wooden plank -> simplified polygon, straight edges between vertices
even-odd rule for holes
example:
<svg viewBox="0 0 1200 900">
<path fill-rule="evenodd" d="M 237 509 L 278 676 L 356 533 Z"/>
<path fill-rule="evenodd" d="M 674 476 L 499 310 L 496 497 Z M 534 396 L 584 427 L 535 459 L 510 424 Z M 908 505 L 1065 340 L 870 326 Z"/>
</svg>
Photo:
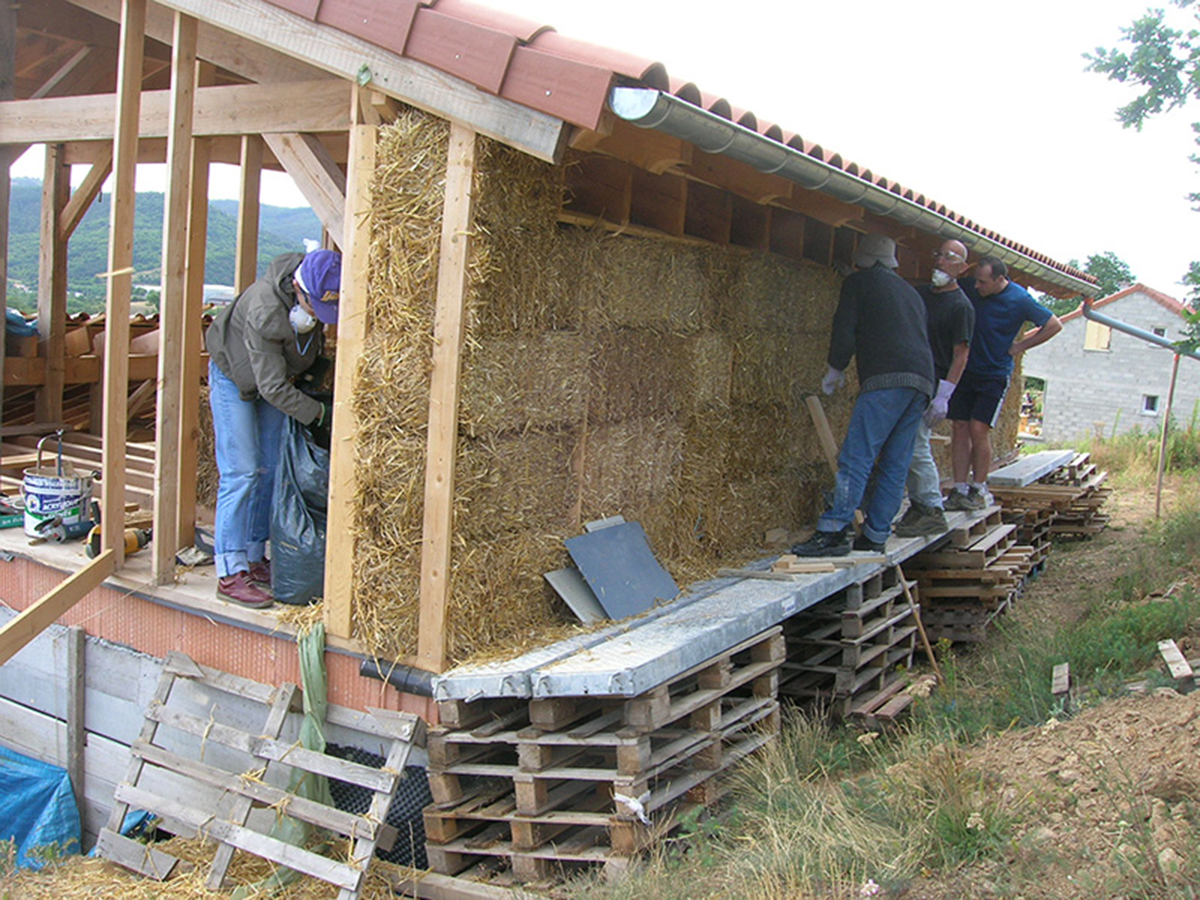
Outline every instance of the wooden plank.
<svg viewBox="0 0 1200 900">
<path fill-rule="evenodd" d="M 360 884 L 363 873 L 349 865 L 342 864 L 247 828 L 215 818 L 211 813 L 190 808 L 184 804 L 126 784 L 117 787 L 116 797 L 121 803 L 151 811 L 175 820 L 212 839 L 220 841 L 340 887 L 356 890 Z"/>
<path fill-rule="evenodd" d="M 36 393 L 35 416 L 38 421 L 60 421 L 63 417 L 63 392 L 65 376 L 65 340 L 67 288 L 67 249 L 65 241 L 60 238 L 60 221 L 70 193 L 70 171 L 62 160 L 62 148 L 54 143 L 46 146 L 42 199 L 39 256 L 38 318 L 39 355 L 44 361 L 43 382 Z"/>
<path fill-rule="evenodd" d="M 1069 693 L 1070 680 L 1069 663 L 1065 662 L 1053 666 L 1051 691 L 1054 696 L 1061 696 Z"/>
<path fill-rule="evenodd" d="M 817 433 L 819 443 L 835 478 L 838 471 L 838 446 L 831 429 L 819 398 L 815 395 L 807 395 L 804 402 L 810 413 Z M 855 510 L 855 521 L 856 525 L 862 525 L 864 519 L 860 510 Z"/>
<path fill-rule="evenodd" d="M 183 343 L 180 362 L 181 382 L 178 471 L 177 542 L 182 546 L 193 546 L 195 539 L 196 491 L 199 436 L 199 400 L 201 373 L 203 292 L 207 229 L 210 139 L 203 138 L 192 141 L 186 281 L 184 303 Z"/>
<path fill-rule="evenodd" d="M 70 238 L 100 193 L 105 182 L 112 171 L 112 148 L 108 146 L 105 158 L 92 163 L 89 171 L 84 180 L 75 190 L 63 211 L 60 221 L 60 237 L 64 242 Z"/>
<path fill-rule="evenodd" d="M 352 635 L 353 583 L 353 513 L 356 488 L 356 450 L 357 420 L 352 401 L 356 366 L 366 341 L 368 271 L 370 247 L 370 185 L 374 174 L 378 129 L 369 125 L 356 125 L 351 129 L 342 278 L 339 303 L 338 346 L 334 380 L 334 408 L 330 448 L 330 466 L 324 602 L 324 616 L 327 633 L 345 638 Z"/>
<path fill-rule="evenodd" d="M 86 634 L 79 626 L 73 626 L 66 631 L 67 657 L 67 758 L 66 767 L 78 809 L 82 808 L 85 792 L 85 773 L 84 760 L 86 740 L 85 713 L 85 691 L 86 687 L 85 672 Z"/>
<path fill-rule="evenodd" d="M 196 69 L 196 19 L 177 14 L 172 49 L 170 133 L 168 139 L 168 179 L 163 221 L 162 264 L 156 421 L 157 453 L 154 488 L 154 539 L 151 544 L 153 583 L 168 584 L 174 583 L 177 540 L 177 507 L 180 496 L 178 459 L 181 448 L 180 412 L 182 403 L 182 363 L 188 239 L 192 130 Z"/>
<path fill-rule="evenodd" d="M 10 166 L 24 151 L 20 145 L 0 148 L 0 308 L 7 310 L 7 278 L 10 235 L 9 228 L 11 189 Z M 16 49 L 17 9 L 15 3 L 0 4 L 0 107 L 10 102 L 14 95 L 14 84 Z M 4 372 L 6 360 L 6 340 L 0 340 L 0 373 Z M 0 411 L 4 408 L 4 379 L 0 376 Z"/>
<path fill-rule="evenodd" d="M 138 112 L 139 112 L 147 0 L 123 0 L 116 100 L 112 203 L 108 262 L 104 369 L 104 457 L 102 495 L 102 546 L 113 553 L 113 565 L 118 571 L 124 563 L 124 517 L 111 513 L 125 508 L 125 474 L 123 468 L 126 440 L 126 417 L 129 370 L 130 299 L 132 283 Z"/>
<path fill-rule="evenodd" d="M 394 892 L 401 896 L 420 898 L 424 900 L 513 900 L 517 895 L 510 889 L 432 872 L 428 872 L 415 876 L 397 876 L 392 885 Z"/>
<path fill-rule="evenodd" d="M 371 75 L 370 87 L 413 106 L 455 122 L 543 160 L 558 163 L 569 130 L 562 121 L 535 110 L 486 93 L 454 77 L 340 31 L 305 20 L 263 0 L 162 0 L 161 5 L 188 13 L 236 34 L 355 82 L 364 68 Z"/>
<path fill-rule="evenodd" d="M 467 263 L 473 226 L 473 185 L 477 139 L 472 129 L 452 123 L 449 140 L 438 276 L 430 397 L 422 544 L 419 626 L 417 664 L 433 672 L 442 672 L 446 665 L 446 610 L 449 598 L 458 417 L 467 279 Z"/>
<path fill-rule="evenodd" d="M 347 130 L 349 123 L 344 98 L 348 88 L 344 81 L 332 79 L 291 84 L 210 86 L 200 89 L 195 98 L 195 133 L 200 136 L 282 133 L 335 133 Z M 111 139 L 115 123 L 111 94 L 95 94 L 0 103 L 0 130 L 4 143 L 27 142 L 59 143 Z M 137 121 L 138 134 L 143 140 L 169 137 L 170 125 L 170 91 L 146 91 Z"/>
<path fill-rule="evenodd" d="M 1192 667 L 1183 655 L 1174 640 L 1164 640 L 1158 642 L 1157 647 L 1159 652 L 1167 666 L 1172 679 L 1179 681 L 1195 677 Z"/>
<path fill-rule="evenodd" d="M 314 135 L 305 133 L 264 134 L 267 145 L 308 202 L 326 230 L 338 243 L 344 239 L 344 217 L 346 182 L 345 177 L 324 146 Z M 342 106 L 346 105 L 344 96 L 339 100 Z"/>
<path fill-rule="evenodd" d="M 180 860 L 150 846 L 123 836 L 113 830 L 106 828 L 101 830 L 96 847 L 97 852 L 102 856 L 130 870 L 159 881 L 165 881 L 171 875 Z"/>
<path fill-rule="evenodd" d="M 235 260 L 235 294 L 241 294 L 257 279 L 257 264 L 259 237 L 260 192 L 264 145 L 262 137 L 254 132 L 242 135 L 241 168 Z"/>
<path fill-rule="evenodd" d="M 51 590 L 0 628 L 0 665 L 4 664 L 23 647 L 113 573 L 115 566 L 114 555 L 111 550 L 106 550 L 85 566 Z M 118 517 L 121 521 L 123 529 L 123 517 Z"/>
</svg>

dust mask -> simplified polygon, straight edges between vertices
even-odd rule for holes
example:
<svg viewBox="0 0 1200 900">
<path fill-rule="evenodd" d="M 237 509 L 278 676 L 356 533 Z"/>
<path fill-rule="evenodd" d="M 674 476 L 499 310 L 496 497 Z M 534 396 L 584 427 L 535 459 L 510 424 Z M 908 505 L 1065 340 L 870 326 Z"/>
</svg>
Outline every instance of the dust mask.
<svg viewBox="0 0 1200 900">
<path fill-rule="evenodd" d="M 945 287 L 955 280 L 954 278 L 942 270 L 935 268 L 932 273 L 931 278 L 931 284 L 937 288 Z"/>
<path fill-rule="evenodd" d="M 317 323 L 317 319 L 306 311 L 298 302 L 291 309 L 289 313 L 289 320 L 297 334 L 305 334 L 313 330 Z"/>
</svg>

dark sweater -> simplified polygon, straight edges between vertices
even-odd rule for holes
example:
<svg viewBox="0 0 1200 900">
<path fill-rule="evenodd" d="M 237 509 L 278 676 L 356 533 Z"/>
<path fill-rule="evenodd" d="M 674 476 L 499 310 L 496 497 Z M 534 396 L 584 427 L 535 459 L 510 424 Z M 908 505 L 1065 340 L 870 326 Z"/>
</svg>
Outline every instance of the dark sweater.
<svg viewBox="0 0 1200 900">
<path fill-rule="evenodd" d="M 846 370 L 851 358 L 855 358 L 861 392 L 893 388 L 913 388 L 930 397 L 934 392 L 934 368 L 928 335 L 925 305 L 917 291 L 887 267 L 877 265 L 850 275 L 843 282 L 838 307 L 834 316 L 828 360 L 830 366 L 838 370 Z"/>
</svg>

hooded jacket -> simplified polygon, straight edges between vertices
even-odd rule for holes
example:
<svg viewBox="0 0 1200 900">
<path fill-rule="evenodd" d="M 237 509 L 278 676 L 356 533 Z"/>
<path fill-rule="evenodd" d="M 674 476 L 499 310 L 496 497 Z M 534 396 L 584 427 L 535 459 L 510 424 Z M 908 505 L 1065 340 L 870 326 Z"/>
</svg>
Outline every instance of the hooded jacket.
<svg viewBox="0 0 1200 900">
<path fill-rule="evenodd" d="M 293 283 L 294 273 L 305 256 L 301 253 L 290 253 L 275 257 L 264 274 L 215 317 L 207 332 L 206 345 L 213 363 L 238 386 L 242 399 L 250 401 L 261 397 L 287 415 L 305 424 L 315 421 L 323 409 L 320 402 L 296 389 L 290 379 L 310 369 L 323 347 L 323 333 L 320 326 L 305 335 L 298 335 L 289 320 L 289 313 L 296 300 Z"/>
</svg>

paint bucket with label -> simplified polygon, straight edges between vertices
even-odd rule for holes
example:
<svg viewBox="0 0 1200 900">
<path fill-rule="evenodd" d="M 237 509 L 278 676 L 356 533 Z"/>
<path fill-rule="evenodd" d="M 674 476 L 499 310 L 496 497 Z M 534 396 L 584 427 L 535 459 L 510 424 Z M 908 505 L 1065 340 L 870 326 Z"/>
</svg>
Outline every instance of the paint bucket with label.
<svg viewBox="0 0 1200 900">
<path fill-rule="evenodd" d="M 92 477 L 76 475 L 70 462 L 64 464 L 62 457 L 62 431 L 58 435 L 58 452 L 56 465 L 45 467 L 42 463 L 42 445 L 53 435 L 48 435 L 39 442 L 37 467 L 24 470 L 22 489 L 24 497 L 24 532 L 31 537 L 45 537 L 36 528 L 43 522 L 59 518 L 64 526 L 81 522 L 89 518 L 88 510 L 92 489 Z"/>
</svg>

